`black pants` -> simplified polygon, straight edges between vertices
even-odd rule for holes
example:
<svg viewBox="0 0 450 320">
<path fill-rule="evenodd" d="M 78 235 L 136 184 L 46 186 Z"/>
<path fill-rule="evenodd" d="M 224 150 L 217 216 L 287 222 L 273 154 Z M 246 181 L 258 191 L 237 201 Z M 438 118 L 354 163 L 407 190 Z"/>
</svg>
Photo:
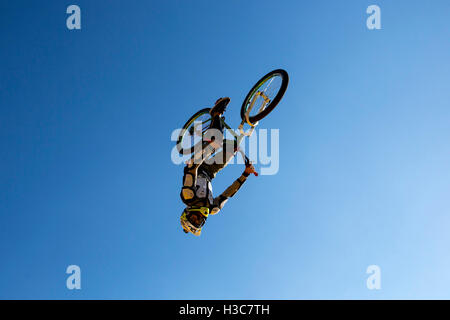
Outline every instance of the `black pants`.
<svg viewBox="0 0 450 320">
<path fill-rule="evenodd" d="M 223 169 L 234 156 L 237 152 L 236 147 L 237 149 L 236 140 L 231 140 L 225 139 L 222 146 L 222 150 L 217 153 L 213 154 L 209 159 L 205 159 L 203 163 L 199 166 L 199 170 L 205 173 L 212 179 L 216 176 L 217 173 Z"/>
</svg>

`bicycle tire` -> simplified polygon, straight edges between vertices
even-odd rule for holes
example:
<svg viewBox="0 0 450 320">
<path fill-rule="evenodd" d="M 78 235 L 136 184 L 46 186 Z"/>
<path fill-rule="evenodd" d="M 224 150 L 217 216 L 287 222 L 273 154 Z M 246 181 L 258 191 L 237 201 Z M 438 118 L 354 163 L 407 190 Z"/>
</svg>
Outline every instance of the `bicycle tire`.
<svg viewBox="0 0 450 320">
<path fill-rule="evenodd" d="M 182 155 L 186 155 L 191 154 L 194 152 L 196 145 L 203 142 L 201 141 L 200 141 L 195 145 L 189 148 L 183 148 L 182 146 L 182 142 L 186 132 L 190 126 L 196 119 L 202 115 L 208 113 L 209 115 L 210 108 L 205 108 L 200 110 L 193 115 L 189 119 L 184 125 L 178 137 L 176 145 L 178 152 Z"/>
<path fill-rule="evenodd" d="M 241 119 L 246 122 L 245 113 L 246 113 L 248 104 L 250 99 L 260 86 L 274 75 L 280 75 L 282 79 L 282 83 L 278 92 L 275 97 L 264 110 L 257 114 L 249 117 L 249 121 L 252 123 L 259 121 L 265 117 L 275 108 L 282 98 L 287 88 L 289 82 L 289 78 L 288 74 L 285 70 L 281 69 L 276 69 L 263 76 L 252 88 L 247 95 L 243 102 L 241 109 Z"/>
</svg>

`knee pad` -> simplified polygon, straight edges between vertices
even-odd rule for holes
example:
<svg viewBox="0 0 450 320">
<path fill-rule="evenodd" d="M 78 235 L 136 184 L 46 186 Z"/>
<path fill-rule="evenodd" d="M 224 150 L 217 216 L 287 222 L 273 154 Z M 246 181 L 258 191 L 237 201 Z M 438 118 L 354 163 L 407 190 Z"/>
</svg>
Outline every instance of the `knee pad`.
<svg viewBox="0 0 450 320">
<path fill-rule="evenodd" d="M 193 190 L 189 188 L 185 188 L 183 187 L 181 192 L 181 196 L 183 200 L 192 200 L 190 199 L 194 198 L 195 194 Z"/>
<path fill-rule="evenodd" d="M 186 187 L 193 187 L 194 181 L 193 175 L 189 173 L 186 173 L 183 180 L 183 186 Z"/>
</svg>

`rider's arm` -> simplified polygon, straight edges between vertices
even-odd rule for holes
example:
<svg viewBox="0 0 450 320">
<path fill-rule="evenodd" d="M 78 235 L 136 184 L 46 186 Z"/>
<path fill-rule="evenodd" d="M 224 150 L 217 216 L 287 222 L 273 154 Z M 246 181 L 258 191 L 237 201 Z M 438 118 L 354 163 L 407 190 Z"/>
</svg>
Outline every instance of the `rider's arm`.
<svg viewBox="0 0 450 320">
<path fill-rule="evenodd" d="M 233 197 L 235 193 L 239 190 L 242 185 L 247 179 L 250 173 L 249 174 L 246 169 L 246 171 L 244 171 L 242 175 L 237 179 L 220 195 L 214 199 L 214 205 L 212 209 L 210 214 L 217 214 L 223 207 L 228 200 L 229 198 Z"/>
</svg>

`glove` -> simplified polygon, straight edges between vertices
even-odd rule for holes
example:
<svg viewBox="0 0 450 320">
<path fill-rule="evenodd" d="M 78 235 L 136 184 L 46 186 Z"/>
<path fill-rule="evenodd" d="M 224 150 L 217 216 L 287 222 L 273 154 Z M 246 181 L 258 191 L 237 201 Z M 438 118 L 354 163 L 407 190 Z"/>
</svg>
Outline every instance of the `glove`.
<svg viewBox="0 0 450 320">
<path fill-rule="evenodd" d="M 251 162 L 249 160 L 247 163 L 247 160 L 245 165 L 246 167 L 244 171 L 245 174 L 248 175 L 253 173 L 256 176 L 258 176 L 258 174 L 255 169 Z"/>
</svg>

